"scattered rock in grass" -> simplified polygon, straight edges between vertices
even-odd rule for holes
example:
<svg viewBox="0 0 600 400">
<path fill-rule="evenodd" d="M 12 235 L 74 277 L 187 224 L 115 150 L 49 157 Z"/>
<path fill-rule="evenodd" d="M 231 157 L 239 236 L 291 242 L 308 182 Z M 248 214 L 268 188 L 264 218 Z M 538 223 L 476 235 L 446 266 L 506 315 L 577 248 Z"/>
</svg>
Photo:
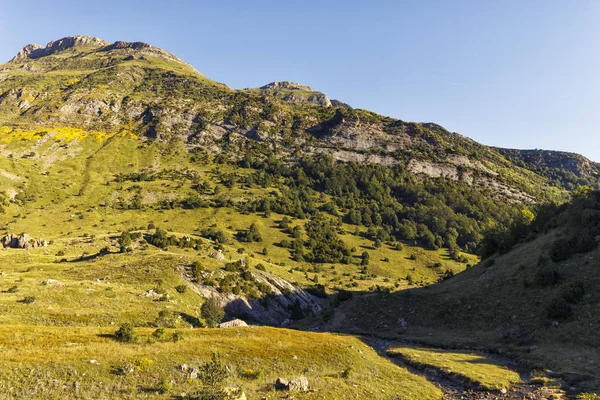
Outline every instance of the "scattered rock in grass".
<svg viewBox="0 0 600 400">
<path fill-rule="evenodd" d="M 144 297 L 161 297 L 162 295 L 158 293 L 154 290 L 152 289 L 150 289 L 140 294 L 139 296 Z"/>
<path fill-rule="evenodd" d="M 184 372 L 188 370 L 188 368 L 189 368 L 187 364 L 183 364 L 179 366 L 178 367 L 179 370 Z"/>
</svg>

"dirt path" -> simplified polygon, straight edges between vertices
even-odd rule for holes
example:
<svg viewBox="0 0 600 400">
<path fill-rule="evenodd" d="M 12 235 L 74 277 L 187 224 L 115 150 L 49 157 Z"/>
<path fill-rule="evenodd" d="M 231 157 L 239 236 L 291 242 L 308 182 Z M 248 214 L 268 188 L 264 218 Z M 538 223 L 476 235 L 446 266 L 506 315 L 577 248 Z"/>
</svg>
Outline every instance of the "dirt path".
<svg viewBox="0 0 600 400">
<path fill-rule="evenodd" d="M 522 382 L 511 386 L 507 391 L 486 391 L 474 388 L 449 376 L 434 368 L 417 369 L 405 363 L 399 358 L 387 356 L 386 350 L 391 346 L 405 343 L 394 341 L 390 341 L 372 337 L 363 337 L 362 340 L 376 350 L 378 354 L 407 369 L 414 374 L 422 376 L 437 386 L 443 391 L 443 400 L 490 400 L 494 399 L 511 400 L 531 400 L 564 399 L 568 398 L 562 390 L 542 387 L 531 383 L 528 376 L 522 374 Z M 507 365 L 516 365 L 511 360 L 505 359 Z"/>
</svg>

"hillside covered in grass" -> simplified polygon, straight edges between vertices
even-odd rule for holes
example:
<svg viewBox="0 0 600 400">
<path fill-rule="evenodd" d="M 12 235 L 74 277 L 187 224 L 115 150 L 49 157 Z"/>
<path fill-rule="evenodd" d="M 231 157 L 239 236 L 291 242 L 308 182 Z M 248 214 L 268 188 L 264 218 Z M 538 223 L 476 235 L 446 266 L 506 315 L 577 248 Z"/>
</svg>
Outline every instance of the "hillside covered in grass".
<svg viewBox="0 0 600 400">
<path fill-rule="evenodd" d="M 359 296 L 340 307 L 325 325 L 329 330 L 346 330 L 414 340 L 431 345 L 465 348 L 480 348 L 511 355 L 531 366 L 553 370 L 572 387 L 597 391 L 600 383 L 598 372 L 600 357 L 597 331 L 600 327 L 598 294 L 600 287 L 598 237 L 600 233 L 600 192 L 579 191 L 570 204 L 560 207 L 548 207 L 529 225 L 514 226 L 510 231 L 494 234 L 486 239 L 485 258 L 481 263 L 441 283 L 423 288 L 376 296 Z"/>
</svg>

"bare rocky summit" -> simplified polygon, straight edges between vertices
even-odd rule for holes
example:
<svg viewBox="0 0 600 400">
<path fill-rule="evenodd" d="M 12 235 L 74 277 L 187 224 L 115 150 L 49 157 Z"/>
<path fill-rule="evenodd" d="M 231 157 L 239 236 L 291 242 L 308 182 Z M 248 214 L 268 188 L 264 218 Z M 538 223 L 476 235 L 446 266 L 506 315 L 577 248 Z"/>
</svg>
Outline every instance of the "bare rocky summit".
<svg viewBox="0 0 600 400">
<path fill-rule="evenodd" d="M 11 61 L 15 62 L 22 61 L 26 59 L 35 59 L 54 54 L 54 53 L 78 46 L 104 47 L 109 45 L 110 43 L 99 38 L 87 36 L 72 36 L 49 42 L 45 47 L 34 43 L 25 46 Z"/>
</svg>

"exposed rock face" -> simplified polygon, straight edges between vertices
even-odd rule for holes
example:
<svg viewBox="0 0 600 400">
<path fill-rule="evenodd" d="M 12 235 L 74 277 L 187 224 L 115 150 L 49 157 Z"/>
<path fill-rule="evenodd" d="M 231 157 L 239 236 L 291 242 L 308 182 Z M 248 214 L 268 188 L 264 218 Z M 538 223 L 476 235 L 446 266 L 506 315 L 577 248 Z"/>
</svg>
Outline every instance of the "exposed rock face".
<svg viewBox="0 0 600 400">
<path fill-rule="evenodd" d="M 493 148 L 509 159 L 515 161 L 519 161 L 530 167 L 541 170 L 551 170 L 568 171 L 581 178 L 586 178 L 600 174 L 600 164 L 593 162 L 586 158 L 578 154 L 558 151 L 538 150 L 521 150 L 513 149 Z"/>
<path fill-rule="evenodd" d="M 262 89 L 282 89 L 297 90 L 314 91 L 311 87 L 288 81 L 275 81 L 261 87 L 259 88 Z"/>
<path fill-rule="evenodd" d="M 340 101 L 335 99 L 332 99 L 331 101 L 331 105 L 332 107 L 341 108 L 346 108 L 351 109 L 352 107 L 346 103 Z"/>
<path fill-rule="evenodd" d="M 309 128 L 308 131 L 320 139 L 330 143 L 338 149 L 353 151 L 372 151 L 392 152 L 409 147 L 411 143 L 411 138 L 406 134 L 400 134 L 393 136 L 386 133 L 381 125 L 361 118 L 353 115 L 349 115 L 342 109 L 338 109 L 333 117 L 329 120 Z"/>
<path fill-rule="evenodd" d="M 332 104 L 328 97 L 323 93 L 314 90 L 310 87 L 293 82 L 284 81 L 270 83 L 259 88 L 262 92 L 270 94 L 289 102 L 303 104 L 310 104 L 330 107 Z"/>
<path fill-rule="evenodd" d="M 248 299 L 242 296 L 233 294 L 224 295 L 218 292 L 214 287 L 203 285 L 194 286 L 198 293 L 207 298 L 215 297 L 224 308 L 228 315 L 245 320 L 273 326 L 284 326 L 289 325 L 293 307 L 300 307 L 306 315 L 320 312 L 322 308 L 318 298 L 295 286 L 284 279 L 259 271 L 251 271 L 253 278 L 258 282 L 263 283 L 271 288 L 271 295 L 261 301 L 254 299 Z"/>
<path fill-rule="evenodd" d="M 94 46 L 99 47 L 108 46 L 109 42 L 103 40 L 95 37 L 83 36 L 75 36 L 71 37 L 67 37 L 54 41 L 49 42 L 45 48 L 37 44 L 31 44 L 24 47 L 11 61 L 20 61 L 28 58 L 31 59 L 35 59 L 46 56 L 77 46 Z"/>
<path fill-rule="evenodd" d="M 0 240 L 4 248 L 23 248 L 25 249 L 41 247 L 47 247 L 47 240 L 36 240 L 32 238 L 28 234 L 24 234 L 19 235 L 9 234 L 5 236 Z"/>
<path fill-rule="evenodd" d="M 189 65 L 171 53 L 143 42 L 130 42 L 118 41 L 112 44 L 104 40 L 95 37 L 85 36 L 72 36 L 49 42 L 45 47 L 34 43 L 26 46 L 10 61 L 19 62 L 28 59 L 36 59 L 47 56 L 78 46 L 84 46 L 101 48 L 101 51 L 109 52 L 113 50 L 131 50 L 133 60 L 133 54 L 154 56 L 164 58 L 168 60 L 175 61 Z"/>
</svg>

